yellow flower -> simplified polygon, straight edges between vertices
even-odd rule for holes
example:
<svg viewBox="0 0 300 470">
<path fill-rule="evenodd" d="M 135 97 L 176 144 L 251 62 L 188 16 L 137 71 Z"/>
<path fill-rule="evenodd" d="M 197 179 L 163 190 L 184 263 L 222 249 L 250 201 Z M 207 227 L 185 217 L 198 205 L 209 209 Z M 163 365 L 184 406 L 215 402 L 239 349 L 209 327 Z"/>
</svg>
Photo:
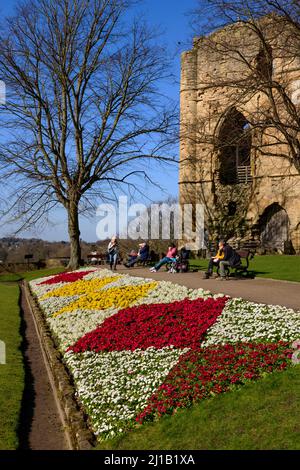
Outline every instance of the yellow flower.
<svg viewBox="0 0 300 470">
<path fill-rule="evenodd" d="M 85 295 L 89 293 L 92 293 L 100 289 L 109 283 L 113 282 L 120 278 L 120 276 L 115 276 L 111 277 L 103 278 L 99 279 L 83 280 L 79 280 L 69 284 L 67 284 L 51 291 L 44 295 L 41 299 L 42 300 L 52 297 L 57 297 L 79 295 Z"/>
<path fill-rule="evenodd" d="M 147 283 L 135 286 L 130 286 L 113 287 L 106 290 L 87 294 L 78 299 L 74 302 L 54 313 L 54 317 L 66 312 L 70 312 L 79 309 L 83 309 L 92 310 L 96 309 L 103 310 L 112 307 L 121 309 L 122 308 L 127 308 L 139 299 L 145 297 L 151 289 L 155 288 L 157 284 L 155 281 L 151 283 Z"/>
</svg>

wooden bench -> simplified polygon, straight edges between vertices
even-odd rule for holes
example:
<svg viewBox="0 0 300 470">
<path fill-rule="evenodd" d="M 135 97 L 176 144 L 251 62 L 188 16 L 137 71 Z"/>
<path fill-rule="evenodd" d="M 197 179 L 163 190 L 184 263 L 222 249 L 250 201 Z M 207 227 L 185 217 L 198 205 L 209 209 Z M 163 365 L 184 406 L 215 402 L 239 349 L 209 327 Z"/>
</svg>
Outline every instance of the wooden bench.
<svg viewBox="0 0 300 470">
<path fill-rule="evenodd" d="M 149 257 L 143 260 L 139 259 L 137 261 L 137 266 L 142 266 L 144 267 L 150 265 L 152 261 L 151 258 L 152 257 Z"/>
<path fill-rule="evenodd" d="M 105 264 L 105 255 L 101 254 L 88 254 L 87 256 L 88 264 L 93 265 L 100 265 Z"/>
<path fill-rule="evenodd" d="M 159 260 L 159 256 L 154 252 L 151 253 L 150 252 L 146 260 L 140 260 L 140 258 L 137 262 L 138 267 L 139 266 L 143 266 L 144 267 L 152 265 L 152 264 L 157 262 Z"/>
<path fill-rule="evenodd" d="M 236 253 L 239 254 L 240 258 L 241 258 L 239 263 L 233 266 L 225 266 L 226 277 L 230 277 L 232 270 L 235 276 L 244 277 L 242 276 L 250 277 L 254 277 L 254 276 L 253 272 L 249 271 L 249 264 L 250 260 L 254 257 L 255 253 L 249 250 L 236 250 Z M 217 273 L 219 276 L 219 265 L 217 269 Z"/>
</svg>

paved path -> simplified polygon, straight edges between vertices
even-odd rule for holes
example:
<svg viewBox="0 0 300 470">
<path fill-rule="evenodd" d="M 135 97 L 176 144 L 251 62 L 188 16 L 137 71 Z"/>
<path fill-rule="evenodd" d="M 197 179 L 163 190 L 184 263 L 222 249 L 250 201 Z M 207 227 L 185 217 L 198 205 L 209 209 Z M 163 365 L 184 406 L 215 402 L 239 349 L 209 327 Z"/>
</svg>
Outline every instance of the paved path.
<svg viewBox="0 0 300 470">
<path fill-rule="evenodd" d="M 19 431 L 20 445 L 20 450 L 69 450 L 69 448 L 60 417 L 53 394 L 53 390 L 50 383 L 45 364 L 41 347 L 38 339 L 38 335 L 30 309 L 23 289 L 22 287 L 21 306 L 23 328 L 22 326 L 25 370 L 25 388 L 23 396 L 20 427 Z"/>
<path fill-rule="evenodd" d="M 263 278 L 247 279 L 232 279 L 225 281 L 220 281 L 213 279 L 203 280 L 203 271 L 195 272 L 170 274 L 163 269 L 156 273 L 151 273 L 148 268 L 136 268 L 128 269 L 124 267 L 118 267 L 118 272 L 125 273 L 135 276 L 149 277 L 154 279 L 163 280 L 168 280 L 192 288 L 203 288 L 215 293 L 222 293 L 230 295 L 232 297 L 239 297 L 256 302 L 277 305 L 281 305 L 298 310 L 300 310 L 300 283 L 267 279 Z"/>
</svg>

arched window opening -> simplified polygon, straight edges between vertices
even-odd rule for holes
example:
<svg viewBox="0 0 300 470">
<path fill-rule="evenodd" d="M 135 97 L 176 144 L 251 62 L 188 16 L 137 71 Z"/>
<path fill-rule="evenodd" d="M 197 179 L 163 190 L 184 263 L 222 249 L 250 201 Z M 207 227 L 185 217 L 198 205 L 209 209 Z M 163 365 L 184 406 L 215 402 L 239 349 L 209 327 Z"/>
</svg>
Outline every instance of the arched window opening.
<svg viewBox="0 0 300 470">
<path fill-rule="evenodd" d="M 219 133 L 218 144 L 220 167 L 219 172 L 220 182 L 225 185 L 228 184 L 249 183 L 252 181 L 250 164 L 250 158 L 252 141 L 251 136 L 251 127 L 245 116 L 234 108 L 231 108 L 225 117 Z"/>
<path fill-rule="evenodd" d="M 284 208 L 277 203 L 273 203 L 265 209 L 261 217 L 260 217 L 258 225 L 260 229 L 260 235 L 261 243 L 262 247 L 272 252 L 276 252 L 277 251 L 283 253 L 288 252 L 290 243 L 289 230 L 289 218 Z"/>
</svg>

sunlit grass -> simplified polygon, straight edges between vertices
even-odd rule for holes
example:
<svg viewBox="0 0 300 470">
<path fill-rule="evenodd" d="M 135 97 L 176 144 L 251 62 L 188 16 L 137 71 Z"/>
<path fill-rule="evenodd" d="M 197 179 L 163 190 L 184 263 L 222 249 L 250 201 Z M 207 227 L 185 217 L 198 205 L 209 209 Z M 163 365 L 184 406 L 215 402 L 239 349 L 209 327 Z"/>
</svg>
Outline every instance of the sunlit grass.
<svg viewBox="0 0 300 470">
<path fill-rule="evenodd" d="M 24 385 L 24 370 L 22 353 L 20 348 L 22 339 L 20 333 L 20 326 L 21 322 L 20 313 L 18 302 L 19 298 L 19 285 L 10 285 L 12 286 L 0 285 L 0 340 L 4 341 L 6 346 L 6 364 L 0 365 L 0 449 L 15 449 L 18 445 L 17 429 L 19 420 L 20 409 Z"/>
<path fill-rule="evenodd" d="M 180 410 L 173 416 L 167 416 L 154 423 L 145 424 L 138 428 L 115 440 L 107 441 L 99 445 L 97 449 L 126 450 L 140 449 L 145 450 L 184 450 L 229 450 L 300 449 L 300 426 L 299 422 L 300 406 L 300 366 L 296 366 L 282 372 L 275 372 L 255 383 L 246 385 L 239 390 L 219 395 L 210 400 L 206 400 L 187 409 Z"/>
<path fill-rule="evenodd" d="M 64 269 L 56 268 L 51 269 L 32 271 L 19 274 L 10 274 L 0 276 L 0 280 L 6 283 L 0 283 L 0 340 L 4 341 L 6 346 L 6 364 L 0 364 L 0 450 L 9 450 L 18 448 L 18 430 L 23 392 L 25 379 L 23 357 L 21 349 L 22 338 L 20 330 L 21 326 L 21 319 L 19 301 L 20 292 L 18 284 L 14 282 L 23 279 L 29 280 L 61 272 Z"/>
<path fill-rule="evenodd" d="M 254 272 L 256 277 L 270 278 L 274 279 L 292 281 L 300 282 L 300 256 L 276 255 L 270 255 L 260 256 L 256 255 L 251 261 L 250 259 L 249 270 Z M 191 260 L 191 269 L 196 268 L 206 271 L 208 264 L 208 260 L 204 259 L 199 259 L 195 260 Z"/>
</svg>

